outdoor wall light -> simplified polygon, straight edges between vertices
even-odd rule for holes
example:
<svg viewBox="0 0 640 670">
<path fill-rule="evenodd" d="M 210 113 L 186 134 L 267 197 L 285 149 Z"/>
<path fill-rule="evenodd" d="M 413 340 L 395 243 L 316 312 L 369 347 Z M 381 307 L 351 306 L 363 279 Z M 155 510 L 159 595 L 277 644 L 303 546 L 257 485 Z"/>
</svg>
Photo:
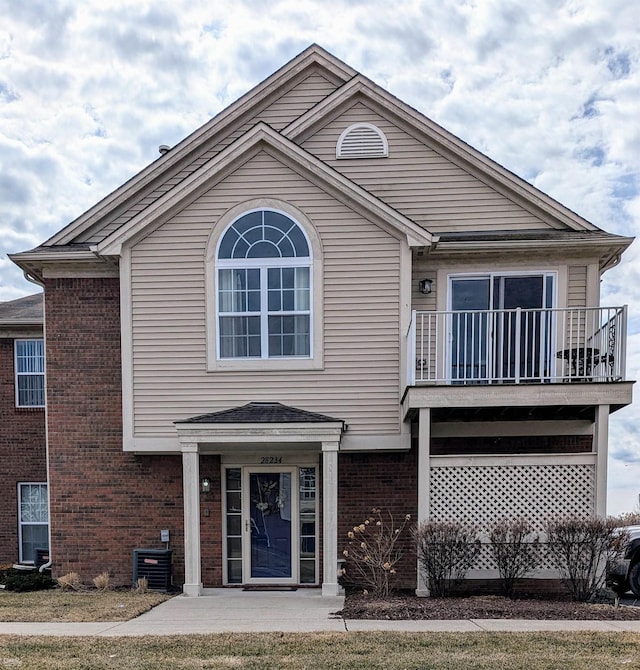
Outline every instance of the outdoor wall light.
<svg viewBox="0 0 640 670">
<path fill-rule="evenodd" d="M 419 286 L 421 293 L 426 294 L 430 294 L 432 291 L 432 283 L 433 283 L 431 279 L 424 279 L 419 281 Z"/>
<path fill-rule="evenodd" d="M 206 477 L 202 477 L 200 481 L 201 487 L 201 492 L 204 493 L 210 493 L 211 489 L 211 482 L 210 478 Z"/>
</svg>

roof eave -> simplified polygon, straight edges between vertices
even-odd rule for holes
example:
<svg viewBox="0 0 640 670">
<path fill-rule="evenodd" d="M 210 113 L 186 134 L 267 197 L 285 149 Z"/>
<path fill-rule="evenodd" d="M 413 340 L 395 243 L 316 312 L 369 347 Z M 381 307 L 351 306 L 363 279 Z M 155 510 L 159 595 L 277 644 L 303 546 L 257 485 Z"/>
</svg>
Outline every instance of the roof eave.
<svg viewBox="0 0 640 670">
<path fill-rule="evenodd" d="M 248 154 L 262 146 L 272 149 L 285 159 L 295 164 L 299 172 L 333 190 L 344 194 L 350 205 L 369 209 L 379 221 L 393 227 L 406 237 L 409 246 L 431 246 L 433 235 L 329 166 L 297 145 L 283 137 L 265 123 L 259 123 L 219 154 L 123 226 L 92 248 L 95 253 L 101 256 L 120 256 L 124 244 L 141 233 L 150 225 L 159 220 L 166 220 L 189 198 L 202 187 L 222 178 Z"/>
<path fill-rule="evenodd" d="M 314 64 L 322 65 L 342 81 L 347 81 L 357 74 L 355 70 L 316 44 L 307 48 L 249 91 L 221 111 L 215 116 L 118 188 L 46 241 L 43 245 L 50 246 L 69 243 L 83 231 L 95 224 L 109 212 L 119 206 L 175 165 L 180 162 L 205 141 L 231 124 L 248 109 L 253 107 L 280 87 L 299 72 Z"/>
</svg>

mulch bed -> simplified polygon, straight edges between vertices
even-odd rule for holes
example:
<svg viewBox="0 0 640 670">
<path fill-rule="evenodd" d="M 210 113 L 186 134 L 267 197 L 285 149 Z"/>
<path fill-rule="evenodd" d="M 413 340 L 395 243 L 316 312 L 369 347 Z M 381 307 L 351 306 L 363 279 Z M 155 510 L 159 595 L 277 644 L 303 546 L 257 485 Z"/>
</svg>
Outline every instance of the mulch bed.
<svg viewBox="0 0 640 670">
<path fill-rule="evenodd" d="M 347 596 L 343 610 L 338 613 L 346 619 L 413 620 L 492 619 L 583 620 L 640 620 L 640 608 L 621 605 L 580 603 L 569 600 L 517 599 L 512 600 L 501 596 L 481 596 L 438 598 L 421 598 L 414 596 L 394 596 L 384 600 L 377 600 L 359 593 L 354 593 Z"/>
</svg>

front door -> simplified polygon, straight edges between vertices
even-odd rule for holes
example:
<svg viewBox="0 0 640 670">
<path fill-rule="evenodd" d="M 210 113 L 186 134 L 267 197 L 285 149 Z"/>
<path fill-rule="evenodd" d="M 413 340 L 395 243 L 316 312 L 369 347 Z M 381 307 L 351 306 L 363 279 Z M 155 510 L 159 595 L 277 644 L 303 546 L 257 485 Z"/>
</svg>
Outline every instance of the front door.
<svg viewBox="0 0 640 670">
<path fill-rule="evenodd" d="M 279 464 L 271 467 L 254 465 L 224 467 L 223 481 L 225 490 L 223 514 L 225 529 L 225 557 L 224 584 L 298 584 L 313 585 L 318 584 L 316 465 L 290 466 Z M 267 460 L 281 457 L 263 457 Z"/>
<path fill-rule="evenodd" d="M 297 496 L 291 494 L 295 471 L 285 468 L 276 470 L 245 470 L 245 489 L 247 498 L 245 502 L 245 572 L 248 582 L 267 583 L 285 583 L 294 581 L 293 557 L 296 552 L 296 542 L 294 521 L 297 517 Z"/>
</svg>

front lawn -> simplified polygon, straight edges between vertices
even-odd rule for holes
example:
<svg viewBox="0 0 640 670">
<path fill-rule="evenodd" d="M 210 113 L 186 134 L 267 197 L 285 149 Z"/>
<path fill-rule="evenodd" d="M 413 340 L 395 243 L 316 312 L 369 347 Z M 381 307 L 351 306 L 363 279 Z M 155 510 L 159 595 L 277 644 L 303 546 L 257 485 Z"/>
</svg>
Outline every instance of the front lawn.
<svg viewBox="0 0 640 670">
<path fill-rule="evenodd" d="M 545 670 L 636 669 L 640 668 L 640 635 L 627 633 L 538 633 L 534 634 L 446 633 L 421 634 L 382 632 L 378 633 L 254 634 L 237 634 L 126 638 L 68 638 L 0 636 L 0 666 L 44 670 L 84 670 L 88 669 L 149 670 L 220 668 L 282 669 L 391 670 L 462 670 L 466 669 L 487 670 Z"/>
<path fill-rule="evenodd" d="M 0 589 L 0 622 L 82 622 L 123 621 L 131 619 L 147 611 L 171 597 L 167 594 L 154 592 L 140 593 L 130 590 L 99 591 L 92 590 L 76 591 L 64 591 L 58 589 L 29 592 L 11 592 Z M 0 668 L 4 666 L 0 657 Z"/>
</svg>

